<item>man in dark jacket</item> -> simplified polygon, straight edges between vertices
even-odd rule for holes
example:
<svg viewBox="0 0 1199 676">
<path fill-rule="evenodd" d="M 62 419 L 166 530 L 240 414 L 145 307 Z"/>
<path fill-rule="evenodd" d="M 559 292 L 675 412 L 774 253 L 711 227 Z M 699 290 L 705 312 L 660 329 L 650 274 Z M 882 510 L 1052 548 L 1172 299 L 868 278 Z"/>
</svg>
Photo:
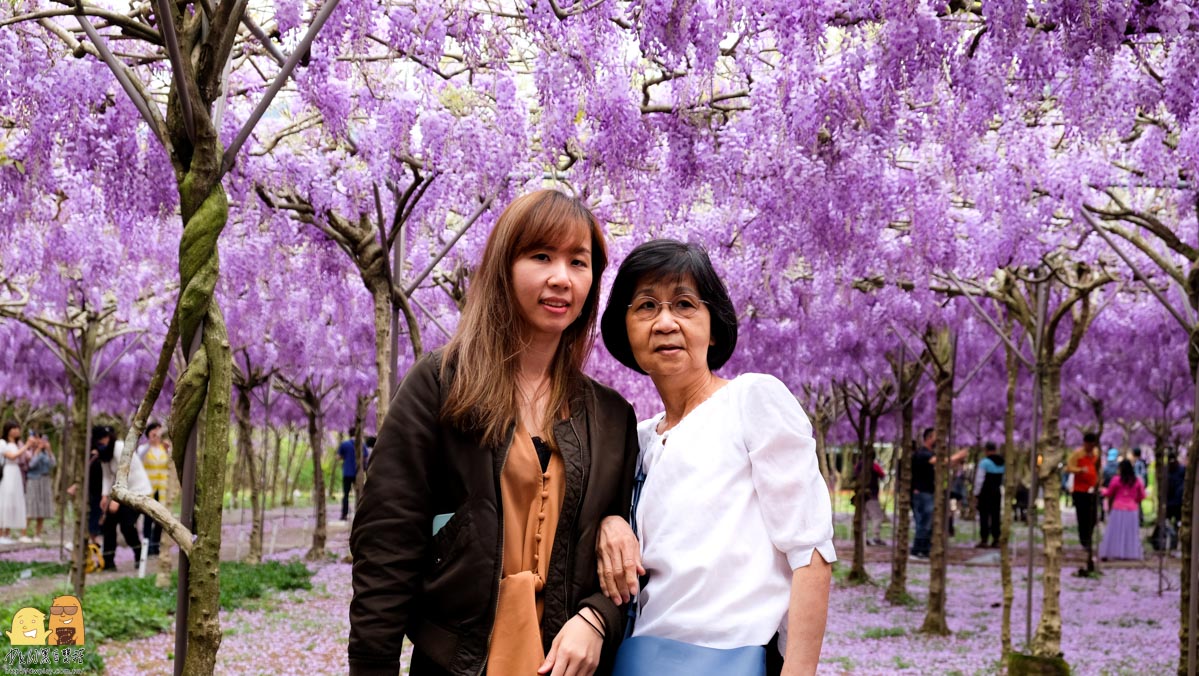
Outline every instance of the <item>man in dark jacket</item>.
<svg viewBox="0 0 1199 676">
<path fill-rule="evenodd" d="M 914 541 L 911 550 L 912 557 L 920 559 L 928 559 L 931 551 L 931 532 L 934 507 L 935 485 L 935 478 L 933 462 L 934 454 L 932 449 L 936 442 L 936 431 L 932 428 L 925 428 L 922 437 L 922 445 L 912 457 L 912 511 L 915 523 Z"/>
<path fill-rule="evenodd" d="M 1180 526 L 1185 486 L 1185 480 L 1186 466 L 1180 463 L 1176 452 L 1171 452 L 1168 457 L 1167 473 L 1168 477 L 1167 504 L 1166 516 L 1177 533 Z"/>
</svg>

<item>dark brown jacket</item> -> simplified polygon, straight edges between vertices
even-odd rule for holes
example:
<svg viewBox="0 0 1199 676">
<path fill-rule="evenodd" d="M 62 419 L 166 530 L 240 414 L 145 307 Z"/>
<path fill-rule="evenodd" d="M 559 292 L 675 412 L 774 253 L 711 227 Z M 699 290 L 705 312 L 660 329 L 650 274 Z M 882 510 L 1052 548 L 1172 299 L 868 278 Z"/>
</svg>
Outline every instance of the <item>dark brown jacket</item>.
<svg viewBox="0 0 1199 676">
<path fill-rule="evenodd" d="M 484 669 L 494 618 L 501 569 L 502 527 L 499 481 L 509 442 L 499 448 L 482 445 L 479 434 L 441 425 L 438 413 L 449 388 L 440 379 L 440 353 L 433 353 L 414 364 L 395 394 L 373 452 L 364 491 L 351 531 L 354 594 L 350 607 L 349 661 L 351 674 L 397 674 L 403 637 L 407 636 L 425 656 L 451 674 L 475 676 Z M 634 411 L 618 393 L 589 379 L 571 404 L 572 417 L 555 425 L 555 439 L 563 455 L 567 482 L 544 595 L 542 629 L 546 650 L 566 621 L 585 605 L 601 614 L 606 623 L 604 663 L 609 663 L 623 630 L 623 614 L 599 590 L 594 550 L 599 523 L 607 515 L 627 516 L 638 447 Z M 435 535 L 431 535 L 434 515 L 454 514 Z"/>
</svg>

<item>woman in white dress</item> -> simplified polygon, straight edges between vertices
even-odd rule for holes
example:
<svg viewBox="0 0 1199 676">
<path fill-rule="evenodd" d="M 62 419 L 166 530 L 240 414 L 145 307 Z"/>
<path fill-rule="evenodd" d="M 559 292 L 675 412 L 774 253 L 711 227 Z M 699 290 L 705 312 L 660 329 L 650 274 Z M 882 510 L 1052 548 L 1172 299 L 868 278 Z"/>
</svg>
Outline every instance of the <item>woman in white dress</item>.
<svg viewBox="0 0 1199 676">
<path fill-rule="evenodd" d="M 737 315 L 725 287 L 702 247 L 671 240 L 655 240 L 637 247 L 623 263 L 615 279 L 601 325 L 605 345 L 617 361 L 652 378 L 665 411 L 638 425 L 641 452 L 633 518 L 636 537 L 627 523 L 613 516 L 604 521 L 596 551 L 603 589 L 618 605 L 636 595 L 632 631 L 617 658 L 617 674 L 663 674 L 667 666 L 659 655 L 671 650 L 699 670 L 718 668 L 701 663 L 717 652 L 754 656 L 738 673 L 815 674 L 825 628 L 834 549 L 830 498 L 818 469 L 810 422 L 788 387 L 771 375 L 747 373 L 728 381 L 712 373 L 729 361 L 737 342 Z M 648 574 L 638 593 L 638 573 Z"/>
<path fill-rule="evenodd" d="M 11 544 L 15 541 L 9 537 L 11 529 L 16 529 L 17 533 L 23 532 L 27 525 L 26 512 L 26 504 L 22 474 L 19 464 L 20 457 L 28 451 L 30 446 L 28 441 L 22 446 L 17 445 L 21 435 L 21 428 L 16 422 L 4 422 L 2 438 L 0 436 L 0 460 L 3 464 L 3 475 L 0 479 L 0 544 Z"/>
</svg>

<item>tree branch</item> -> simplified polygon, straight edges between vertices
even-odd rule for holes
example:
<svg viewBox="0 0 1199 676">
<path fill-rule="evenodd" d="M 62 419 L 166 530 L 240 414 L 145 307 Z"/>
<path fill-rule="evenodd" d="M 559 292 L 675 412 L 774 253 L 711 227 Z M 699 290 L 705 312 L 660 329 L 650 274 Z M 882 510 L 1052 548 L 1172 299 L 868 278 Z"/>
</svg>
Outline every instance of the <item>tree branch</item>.
<svg viewBox="0 0 1199 676">
<path fill-rule="evenodd" d="M 135 85 L 135 79 L 125 66 L 111 52 L 103 39 L 85 16 L 76 16 L 77 20 L 99 53 L 154 134 L 170 155 L 174 156 L 174 150 L 166 125 L 157 108 L 145 93 L 144 89 L 139 83 Z"/>
</svg>

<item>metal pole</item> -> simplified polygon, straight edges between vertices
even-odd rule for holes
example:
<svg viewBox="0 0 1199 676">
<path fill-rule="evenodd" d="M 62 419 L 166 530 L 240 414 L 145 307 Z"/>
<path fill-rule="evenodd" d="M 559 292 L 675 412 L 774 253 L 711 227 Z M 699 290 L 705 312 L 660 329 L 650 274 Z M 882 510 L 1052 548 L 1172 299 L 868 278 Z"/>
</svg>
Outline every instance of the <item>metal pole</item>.
<svg viewBox="0 0 1199 676">
<path fill-rule="evenodd" d="M 1190 594 L 1188 608 L 1188 651 L 1187 668 L 1188 676 L 1196 676 L 1197 658 L 1197 635 L 1196 626 L 1199 622 L 1199 575 L 1196 575 L 1196 561 L 1199 561 L 1199 538 L 1195 537 L 1196 526 L 1199 522 L 1199 490 L 1192 494 L 1192 506 L 1190 526 Z M 1192 438 L 1195 437 L 1194 428 L 1199 425 L 1199 369 L 1196 373 Z M 1188 450 L 1188 463 L 1195 463 L 1199 458 L 1199 452 L 1193 447 Z"/>
<path fill-rule="evenodd" d="M 187 553 L 181 548 L 179 553 L 177 591 L 174 676 L 182 676 L 187 650 L 189 603 L 189 580 L 190 562 Z M 183 526 L 190 531 L 194 529 L 194 516 L 196 465 L 199 429 L 201 424 L 198 419 L 193 426 L 186 441 L 184 451 L 184 465 L 181 480 L 181 507 L 180 520 Z M 192 338 L 187 353 L 187 359 L 190 363 L 201 344 L 204 330 L 203 321 Z"/>
<path fill-rule="evenodd" d="M 82 503 L 82 508 L 77 510 L 78 526 L 72 560 L 77 567 L 76 574 L 77 584 L 74 590 L 77 596 L 81 597 L 86 584 L 86 562 L 90 540 L 88 526 L 90 502 L 88 496 L 91 489 L 90 484 L 91 438 L 93 421 L 91 384 L 87 382 L 85 386 L 86 410 L 83 422 L 84 428 L 84 443 L 81 451 L 83 455 L 82 467 L 83 471 L 78 483 L 82 498 L 76 497 L 73 501 L 77 507 Z"/>
<path fill-rule="evenodd" d="M 232 167 L 236 156 L 258 122 L 268 109 L 276 95 L 282 88 L 300 61 L 307 53 L 313 41 L 338 4 L 339 0 L 327 0 L 314 18 L 306 33 L 274 79 L 256 108 L 242 126 L 233 142 L 226 150 L 223 156 L 221 175 L 226 174 Z M 244 15 L 244 3 L 239 11 L 234 16 Z"/>
<path fill-rule="evenodd" d="M 1034 356 L 1032 374 L 1033 379 L 1032 448 L 1030 456 L 1030 488 L 1027 509 L 1028 524 L 1026 622 L 1026 650 L 1031 651 L 1032 635 L 1032 611 L 1035 539 L 1036 509 L 1035 503 L 1038 485 L 1038 467 L 1037 463 L 1039 439 L 1040 413 L 1042 396 L 1040 378 L 1042 366 L 1042 352 L 1043 327 L 1047 302 L 1047 281 L 1036 282 L 1036 315 L 1034 324 L 1035 334 L 1033 338 Z"/>
</svg>

